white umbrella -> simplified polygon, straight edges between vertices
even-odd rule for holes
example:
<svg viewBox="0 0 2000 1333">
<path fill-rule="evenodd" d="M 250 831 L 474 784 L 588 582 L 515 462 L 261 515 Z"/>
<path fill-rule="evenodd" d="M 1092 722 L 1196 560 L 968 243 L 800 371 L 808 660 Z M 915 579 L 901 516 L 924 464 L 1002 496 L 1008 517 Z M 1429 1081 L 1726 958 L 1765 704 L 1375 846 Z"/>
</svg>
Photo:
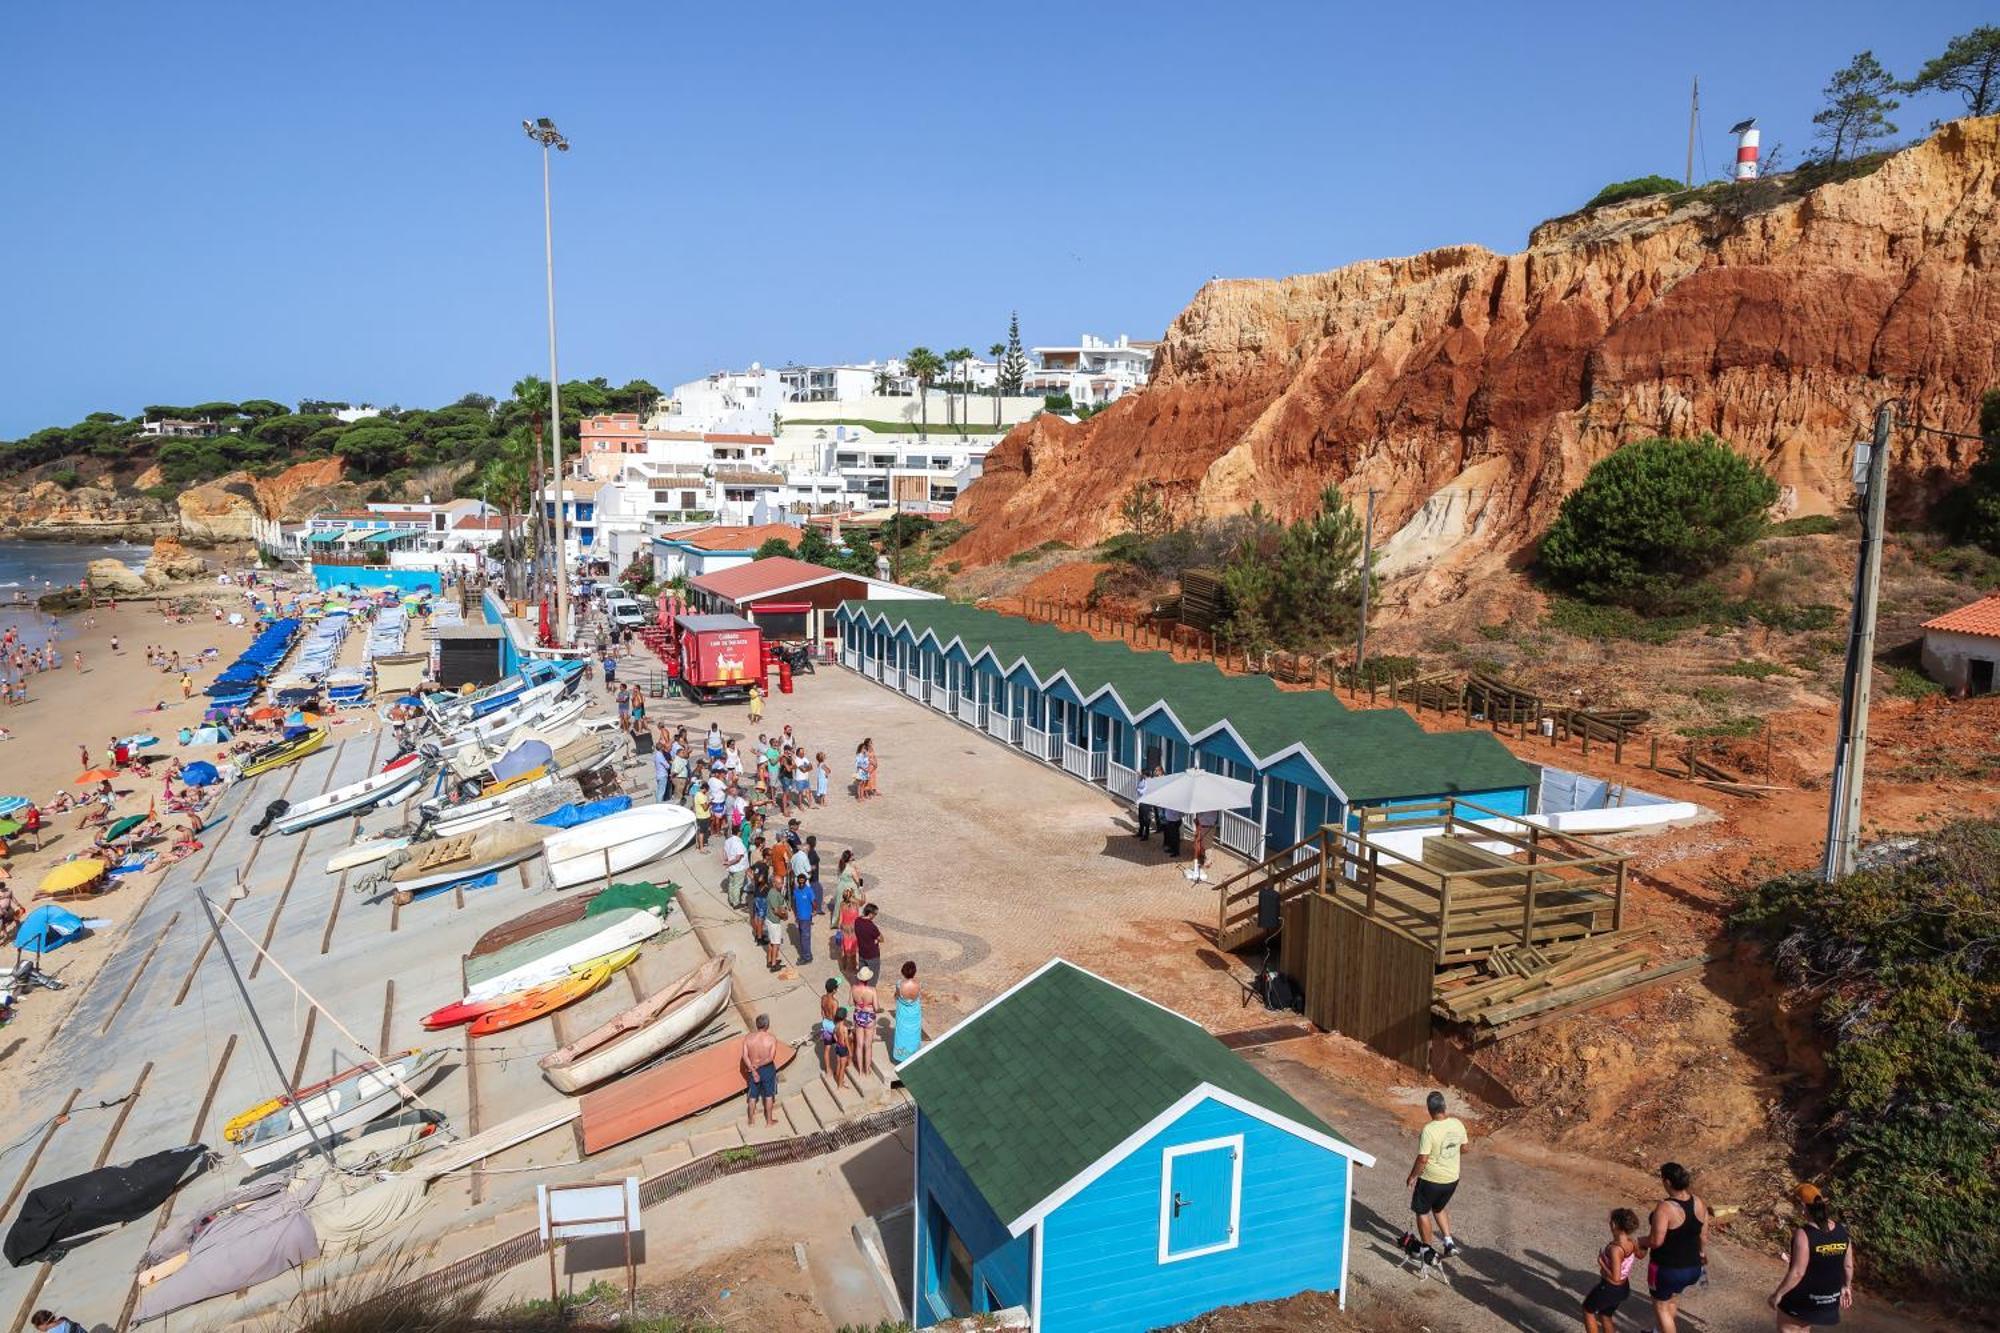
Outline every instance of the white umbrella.
<svg viewBox="0 0 2000 1333">
<path fill-rule="evenodd" d="M 1189 770 L 1150 782 L 1140 799 L 1141 803 L 1160 809 L 1187 814 L 1244 809 L 1252 805 L 1255 792 L 1249 783 L 1203 770 Z"/>
</svg>

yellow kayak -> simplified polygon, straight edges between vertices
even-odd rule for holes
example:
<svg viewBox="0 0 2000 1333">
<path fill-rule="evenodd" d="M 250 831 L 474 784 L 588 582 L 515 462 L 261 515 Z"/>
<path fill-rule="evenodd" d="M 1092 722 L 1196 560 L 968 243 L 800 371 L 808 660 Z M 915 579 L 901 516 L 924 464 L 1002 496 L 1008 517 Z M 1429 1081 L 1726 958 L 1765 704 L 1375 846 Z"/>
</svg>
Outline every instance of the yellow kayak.
<svg viewBox="0 0 2000 1333">
<path fill-rule="evenodd" d="M 277 768 L 313 753 L 322 746 L 327 738 L 327 728 L 313 728 L 307 735 L 293 740 L 280 741 L 253 751 L 239 760 L 238 771 L 242 777 L 249 778 Z"/>
</svg>

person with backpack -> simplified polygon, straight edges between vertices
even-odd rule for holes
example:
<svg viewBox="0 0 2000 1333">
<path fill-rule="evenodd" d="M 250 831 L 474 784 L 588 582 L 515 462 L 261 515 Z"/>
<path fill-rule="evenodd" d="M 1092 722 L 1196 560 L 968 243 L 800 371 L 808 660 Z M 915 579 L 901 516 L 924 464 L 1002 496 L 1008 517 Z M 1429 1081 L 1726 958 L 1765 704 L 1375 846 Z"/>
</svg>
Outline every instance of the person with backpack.
<svg viewBox="0 0 2000 1333">
<path fill-rule="evenodd" d="M 1835 1216 L 1824 1193 L 1810 1183 L 1799 1183 L 1793 1194 L 1804 1215 L 1792 1232 L 1788 1271 L 1769 1299 L 1778 1333 L 1807 1333 L 1811 1328 L 1838 1325 L 1842 1311 L 1852 1305 L 1855 1250 L 1844 1223 Z"/>
</svg>

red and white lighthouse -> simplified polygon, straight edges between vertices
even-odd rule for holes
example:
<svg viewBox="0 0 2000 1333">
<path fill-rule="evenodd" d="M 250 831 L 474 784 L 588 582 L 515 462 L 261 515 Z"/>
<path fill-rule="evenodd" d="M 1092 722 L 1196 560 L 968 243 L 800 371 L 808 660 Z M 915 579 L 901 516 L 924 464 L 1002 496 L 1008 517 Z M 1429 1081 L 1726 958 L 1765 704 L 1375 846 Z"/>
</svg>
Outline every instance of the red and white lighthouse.
<svg viewBox="0 0 2000 1333">
<path fill-rule="evenodd" d="M 1758 175 L 1758 159 L 1760 140 L 1760 133 L 1756 126 L 1755 118 L 1743 120 L 1732 128 L 1731 133 L 1737 136 L 1738 142 L 1734 178 L 1739 181 L 1756 179 Z"/>
</svg>

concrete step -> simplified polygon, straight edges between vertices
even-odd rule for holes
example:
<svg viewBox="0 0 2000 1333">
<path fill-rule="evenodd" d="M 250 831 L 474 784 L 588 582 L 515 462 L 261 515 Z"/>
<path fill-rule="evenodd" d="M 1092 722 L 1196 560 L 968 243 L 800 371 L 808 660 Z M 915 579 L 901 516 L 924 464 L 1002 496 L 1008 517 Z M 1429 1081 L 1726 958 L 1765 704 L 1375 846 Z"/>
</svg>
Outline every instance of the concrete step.
<svg viewBox="0 0 2000 1333">
<path fill-rule="evenodd" d="M 823 1128 L 832 1128 L 847 1118 L 837 1100 L 833 1098 L 824 1081 L 818 1080 L 804 1084 L 803 1098 Z"/>
<path fill-rule="evenodd" d="M 743 1146 L 744 1138 L 741 1124 L 731 1123 L 727 1127 L 710 1130 L 691 1137 L 687 1142 L 687 1146 L 696 1159 Z"/>
<path fill-rule="evenodd" d="M 683 1139 L 644 1154 L 641 1160 L 642 1179 L 651 1179 L 687 1164 L 693 1157 L 689 1144 Z"/>
<path fill-rule="evenodd" d="M 780 1099 L 779 1109 L 792 1126 L 795 1136 L 814 1133 L 825 1127 L 801 1093 Z"/>
</svg>

